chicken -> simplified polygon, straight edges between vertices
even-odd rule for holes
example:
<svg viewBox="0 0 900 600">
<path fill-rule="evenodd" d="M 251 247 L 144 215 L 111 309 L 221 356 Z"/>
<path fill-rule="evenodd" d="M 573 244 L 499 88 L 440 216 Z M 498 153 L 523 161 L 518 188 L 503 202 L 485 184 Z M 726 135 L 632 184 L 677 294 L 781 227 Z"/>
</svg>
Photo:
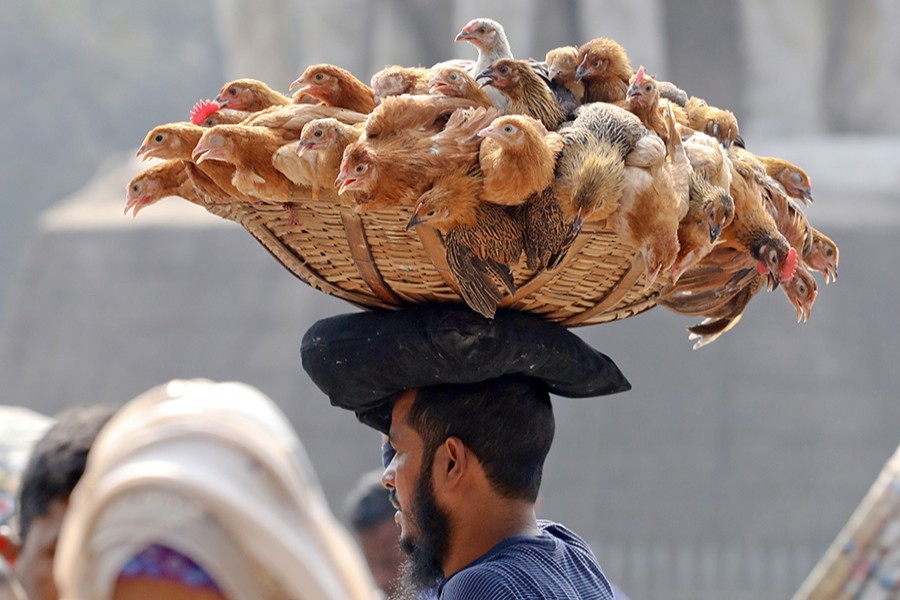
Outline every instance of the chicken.
<svg viewBox="0 0 900 600">
<path fill-rule="evenodd" d="M 311 185 L 313 198 L 318 200 L 318 192 L 319 188 L 333 189 L 334 182 L 340 172 L 340 167 L 345 147 L 360 137 L 363 129 L 361 125 L 354 126 L 345 124 L 333 118 L 312 120 L 304 126 L 297 148 L 297 153 L 309 166 L 310 180 L 307 185 Z"/>
<path fill-rule="evenodd" d="M 688 198 L 691 171 L 690 165 L 682 147 L 680 137 L 675 129 L 671 111 L 667 111 L 672 139 L 668 153 L 673 159 L 667 163 L 665 149 L 648 168 L 631 166 L 625 166 L 623 193 L 618 208 L 607 218 L 607 227 L 616 233 L 619 240 L 643 254 L 647 274 L 646 283 L 648 287 L 655 281 L 661 271 L 669 269 L 675 262 L 679 253 L 678 232 L 679 221 L 689 210 Z M 661 143 L 661 139 L 649 136 L 649 140 L 657 140 Z"/>
<path fill-rule="evenodd" d="M 180 122 L 158 126 L 149 132 L 137 153 L 138 157 L 144 160 L 151 158 L 170 160 L 193 161 L 192 152 L 207 128 L 189 123 Z M 234 167 L 225 163 L 214 161 L 196 167 L 206 179 L 193 182 L 195 186 L 206 201 L 211 203 L 228 202 L 234 199 L 242 201 L 252 201 L 253 199 L 239 191 L 231 182 L 234 175 Z M 186 166 L 189 176 L 193 171 Z M 200 177 L 195 173 L 194 178 Z"/>
<path fill-rule="evenodd" d="M 166 197 L 178 196 L 203 207 L 204 203 L 189 180 L 182 161 L 178 160 L 168 160 L 152 166 L 135 176 L 126 187 L 126 203 L 124 211 L 125 216 L 131 209 L 133 219 L 144 208 Z"/>
<path fill-rule="evenodd" d="M 805 265 L 800 261 L 797 266 L 793 276 L 782 285 L 782 289 L 789 300 L 796 309 L 798 323 L 807 321 L 811 313 L 811 310 L 817 295 L 817 285 L 815 279 Z"/>
<path fill-rule="evenodd" d="M 577 59 L 578 49 L 573 46 L 565 46 L 550 50 L 546 55 L 545 59 L 548 69 L 548 78 L 553 82 L 569 91 L 577 103 L 581 104 L 584 99 L 585 91 L 583 82 L 576 79 Z"/>
<path fill-rule="evenodd" d="M 740 138 L 738 123 L 734 114 L 730 111 L 708 105 L 705 100 L 695 97 L 690 97 L 687 101 L 684 108 L 687 115 L 690 127 L 696 130 L 701 131 L 717 139 L 727 148 Z"/>
<path fill-rule="evenodd" d="M 504 29 L 498 22 L 485 18 L 478 18 L 469 22 L 457 35 L 454 41 L 459 42 L 465 41 L 473 45 L 478 51 L 478 56 L 474 65 L 469 72 L 472 77 L 476 77 L 498 60 L 513 57 Z M 487 93 L 496 108 L 503 109 L 508 101 L 507 97 L 495 89 L 487 89 Z"/>
<path fill-rule="evenodd" d="M 285 143 L 281 136 L 269 128 L 240 125 L 222 125 L 206 129 L 193 151 L 192 156 L 196 164 L 200 165 L 210 160 L 224 162 L 234 166 L 235 170 L 232 180 L 233 185 L 244 194 L 271 203 L 287 203 L 304 191 L 273 166 L 273 156 Z"/>
<path fill-rule="evenodd" d="M 586 43 L 579 48 L 577 58 L 576 80 L 582 82 L 585 90 L 584 103 L 597 102 L 619 102 L 625 99 L 630 80 L 633 73 L 626 52 L 622 46 L 613 40 L 606 38 L 597 38 Z"/>
<path fill-rule="evenodd" d="M 719 307 L 706 317 L 702 323 L 688 328 L 690 333 L 689 338 L 696 341 L 693 347 L 695 350 L 710 344 L 739 323 L 750 301 L 764 286 L 765 279 L 761 275 L 756 275 L 751 278 L 749 283 L 727 298 L 727 302 L 721 303 Z"/>
<path fill-rule="evenodd" d="M 703 177 L 713 185 L 720 187 L 726 190 L 730 190 L 732 178 L 732 167 L 731 160 L 727 157 L 721 144 L 714 137 L 682 127 L 685 151 L 695 173 Z"/>
<path fill-rule="evenodd" d="M 434 70 L 434 74 L 429 82 L 431 94 L 439 94 L 450 97 L 463 98 L 470 100 L 478 106 L 489 107 L 494 105 L 487 93 L 469 73 L 456 67 L 439 67 Z"/>
<path fill-rule="evenodd" d="M 722 233 L 722 241 L 731 247 L 747 251 L 758 263 L 758 272 L 768 276 L 769 287 L 773 288 L 792 276 L 797 260 L 797 253 L 778 230 L 773 218 L 767 211 L 763 201 L 761 188 L 754 174 L 754 167 L 744 151 L 733 148 L 729 153 L 733 166 L 732 184 L 730 190 L 735 206 L 735 216 L 731 223 Z"/>
<path fill-rule="evenodd" d="M 605 103 L 595 103 L 581 106 L 575 120 L 559 132 L 563 137 L 564 145 L 557 160 L 556 174 L 553 183 L 543 192 L 525 205 L 521 214 L 526 232 L 526 256 L 530 270 L 555 268 L 573 243 L 585 220 L 603 221 L 618 208 L 625 186 L 625 156 L 631 152 L 642 138 L 649 137 L 649 132 L 634 115 L 613 105 Z M 656 138 L 660 160 L 665 158 L 665 149 L 660 139 Z"/>
<path fill-rule="evenodd" d="M 775 179 L 784 189 L 788 195 L 799 200 L 808 206 L 813 201 L 810 178 L 802 168 L 784 159 L 779 158 L 758 156 L 759 161 L 763 164 L 768 175 Z"/>
<path fill-rule="evenodd" d="M 620 105 L 636 115 L 647 128 L 656 133 L 667 143 L 669 139 L 669 128 L 663 116 L 664 111 L 671 110 L 678 123 L 682 125 L 688 125 L 687 115 L 679 106 L 661 98 L 658 84 L 655 79 L 645 73 L 644 67 L 642 65 L 632 78 L 626 93 L 626 100 Z"/>
<path fill-rule="evenodd" d="M 691 177 L 688 212 L 678 225 L 677 235 L 679 246 L 678 255 L 671 269 L 671 281 L 674 285 L 681 275 L 711 252 L 723 227 L 730 223 L 734 213 L 734 203 L 727 189 L 712 184 L 703 176 L 695 172 Z"/>
<path fill-rule="evenodd" d="M 538 75 L 528 61 L 511 59 L 499 60 L 479 74 L 476 79 L 488 78 L 488 85 L 499 90 L 510 99 L 504 110 L 505 114 L 525 114 L 541 121 L 548 130 L 554 131 L 567 119 L 567 115 L 553 95 L 546 81 Z"/>
<path fill-rule="evenodd" d="M 557 156 L 564 146 L 561 134 L 548 131 L 539 121 L 524 115 L 510 115 L 496 118 L 490 125 L 477 134 L 484 138 L 479 151 L 479 163 L 484 179 L 481 197 L 487 201 L 504 205 L 515 205 L 526 201 L 531 195 L 541 191 L 551 183 Z"/>
<path fill-rule="evenodd" d="M 291 84 L 290 89 L 300 87 L 300 91 L 318 99 L 328 106 L 339 107 L 362 113 L 371 113 L 375 106 L 374 92 L 371 88 L 359 80 L 348 71 L 342 68 L 327 64 L 318 64 L 310 66 Z"/>
<path fill-rule="evenodd" d="M 274 106 L 292 104 L 292 99 L 273 90 L 263 82 L 252 79 L 239 79 L 226 84 L 221 89 L 215 99 L 221 108 L 252 112 L 256 112 Z"/>
<path fill-rule="evenodd" d="M 808 249 L 804 250 L 803 256 L 803 260 L 809 268 L 813 269 L 823 274 L 826 284 L 837 279 L 839 256 L 839 250 L 837 245 L 827 236 L 814 228 L 810 226 L 811 242 Z"/>
<path fill-rule="evenodd" d="M 472 106 L 467 100 L 434 96 L 414 96 L 387 97 L 367 120 L 364 134 L 359 140 L 347 146 L 335 186 L 339 186 L 339 193 L 352 192 L 351 200 L 362 210 L 405 204 L 413 204 L 435 179 L 453 168 L 477 164 L 478 148 L 481 141 L 475 134 L 488 125 L 498 114 L 494 108 L 457 109 Z M 447 114 L 451 115 L 445 126 L 440 127 Z"/>
<path fill-rule="evenodd" d="M 373 90 L 376 105 L 385 97 L 406 94 L 428 94 L 430 86 L 429 81 L 433 74 L 429 68 L 395 66 L 386 67 L 372 76 L 370 83 Z"/>
<path fill-rule="evenodd" d="M 442 233 L 449 266 L 457 280 L 462 297 L 471 308 L 488 318 L 493 318 L 498 304 L 503 299 L 503 292 L 498 287 L 498 283 L 510 294 L 515 293 L 515 283 L 509 265 L 517 263 L 523 249 L 523 233 L 519 223 L 508 214 L 504 207 L 481 201 L 479 197 L 481 182 L 476 173 L 462 169 L 438 178 L 432 188 L 421 195 L 406 229 L 425 224 L 430 225 Z"/>
<path fill-rule="evenodd" d="M 299 140 L 303 127 L 309 122 L 316 119 L 332 117 L 349 124 L 360 124 L 366 120 L 367 115 L 346 109 L 322 105 L 293 105 L 259 112 L 241 123 L 242 125 L 268 128 L 280 135 L 284 142 L 295 141 Z"/>
</svg>

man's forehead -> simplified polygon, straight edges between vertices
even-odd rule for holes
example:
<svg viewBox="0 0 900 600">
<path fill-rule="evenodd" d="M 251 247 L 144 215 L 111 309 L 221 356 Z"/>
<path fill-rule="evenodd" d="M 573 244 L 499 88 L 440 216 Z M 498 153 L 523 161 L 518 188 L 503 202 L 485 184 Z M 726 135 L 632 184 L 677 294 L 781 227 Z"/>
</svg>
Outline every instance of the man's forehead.
<svg viewBox="0 0 900 600">
<path fill-rule="evenodd" d="M 392 439 L 408 427 L 408 414 L 415 400 L 415 390 L 406 390 L 398 397 L 393 406 L 391 416 L 391 423 L 389 437 Z"/>
</svg>

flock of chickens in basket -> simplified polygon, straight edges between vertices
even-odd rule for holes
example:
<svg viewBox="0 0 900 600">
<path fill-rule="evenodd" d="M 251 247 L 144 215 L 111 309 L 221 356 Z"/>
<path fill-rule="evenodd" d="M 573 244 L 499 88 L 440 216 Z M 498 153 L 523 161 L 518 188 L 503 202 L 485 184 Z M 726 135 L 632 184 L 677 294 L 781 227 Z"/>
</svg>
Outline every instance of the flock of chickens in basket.
<svg viewBox="0 0 900 600">
<path fill-rule="evenodd" d="M 799 205 L 812 202 L 809 178 L 803 169 L 783 159 L 758 156 L 746 149 L 734 114 L 690 96 L 670 82 L 654 80 L 642 66 L 634 72 L 622 46 L 606 37 L 549 51 L 544 62 L 514 59 L 501 24 L 485 18 L 469 22 L 455 38 L 478 48 L 477 60 L 450 60 L 427 68 L 390 66 L 372 76 L 370 87 L 342 68 L 327 64 L 309 66 L 291 86 L 293 97 L 284 96 L 258 80 L 242 79 L 223 85 L 215 101 L 197 103 L 188 121 L 156 126 L 144 139 L 137 156 L 165 159 L 128 183 L 126 215 L 173 194 L 203 206 L 236 202 L 277 204 L 292 212 L 291 198 L 326 196 L 362 211 L 402 207 L 411 213 L 407 229 L 426 223 L 441 233 L 449 264 L 467 304 L 490 317 L 500 300 L 516 288 L 509 268 L 524 258 L 531 270 L 558 268 L 584 223 L 597 223 L 644 257 L 648 287 L 661 277 L 659 302 L 677 313 L 705 318 L 690 330 L 700 347 L 736 325 L 750 299 L 761 289 L 781 287 L 802 320 L 807 320 L 818 290 L 812 271 L 819 271 L 827 282 L 837 276 L 838 248 L 829 238 L 811 226 Z"/>
</svg>

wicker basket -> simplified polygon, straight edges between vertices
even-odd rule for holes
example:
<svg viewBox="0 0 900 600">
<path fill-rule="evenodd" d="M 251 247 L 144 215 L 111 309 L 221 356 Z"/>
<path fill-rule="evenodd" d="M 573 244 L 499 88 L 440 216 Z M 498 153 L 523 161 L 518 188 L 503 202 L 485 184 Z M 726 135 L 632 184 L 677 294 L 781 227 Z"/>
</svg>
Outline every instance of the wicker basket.
<svg viewBox="0 0 900 600">
<path fill-rule="evenodd" d="M 406 231 L 405 227 L 411 215 L 411 207 L 397 207 L 358 214 L 331 191 L 320 193 L 318 198 L 297 198 L 287 204 L 239 203 L 207 205 L 208 212 L 241 224 L 288 270 L 312 287 L 361 307 L 388 308 L 427 302 L 462 302 L 455 278 L 447 264 L 440 234 L 428 227 L 420 226 L 414 231 Z M 566 257 L 556 269 L 534 272 L 526 268 L 524 260 L 512 266 L 517 288 L 516 294 L 503 300 L 501 306 L 535 314 L 570 327 L 596 324 L 633 316 L 653 307 L 663 282 L 661 277 L 647 290 L 641 254 L 619 243 L 614 234 L 587 223 Z"/>
</svg>

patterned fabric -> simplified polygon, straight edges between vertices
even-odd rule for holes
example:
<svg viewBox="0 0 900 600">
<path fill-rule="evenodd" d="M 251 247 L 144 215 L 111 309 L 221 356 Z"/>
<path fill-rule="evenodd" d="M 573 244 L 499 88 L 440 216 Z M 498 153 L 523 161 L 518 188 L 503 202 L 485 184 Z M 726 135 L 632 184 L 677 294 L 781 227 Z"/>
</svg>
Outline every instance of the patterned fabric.
<svg viewBox="0 0 900 600">
<path fill-rule="evenodd" d="M 190 587 L 207 589 L 220 592 L 219 588 L 210 576 L 197 564 L 189 558 L 170 548 L 160 545 L 150 545 L 129 561 L 120 573 L 119 578 L 127 578 L 142 577 L 180 582 Z"/>
<path fill-rule="evenodd" d="M 488 599 L 493 600 L 614 600 L 614 595 L 591 550 L 581 538 L 563 526 L 549 521 L 537 521 L 543 535 L 537 537 L 521 536 L 505 540 L 478 559 L 446 580 L 439 589 L 439 597 L 443 600 L 461 599 L 470 600 Z"/>
</svg>

